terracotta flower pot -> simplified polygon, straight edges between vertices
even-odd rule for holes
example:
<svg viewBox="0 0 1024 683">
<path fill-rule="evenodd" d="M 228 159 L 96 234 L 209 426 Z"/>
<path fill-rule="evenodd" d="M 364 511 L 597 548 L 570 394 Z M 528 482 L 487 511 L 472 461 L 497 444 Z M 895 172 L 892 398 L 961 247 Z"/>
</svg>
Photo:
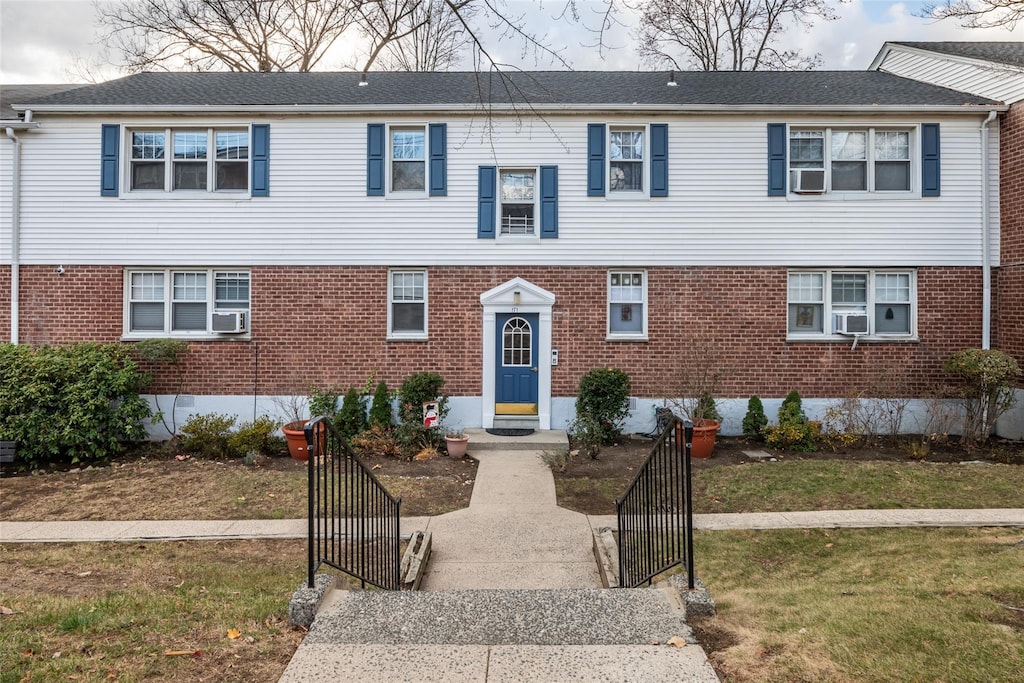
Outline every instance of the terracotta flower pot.
<svg viewBox="0 0 1024 683">
<path fill-rule="evenodd" d="M 717 432 L 720 427 L 720 422 L 708 420 L 701 425 L 693 427 L 693 434 L 691 448 L 691 456 L 694 458 L 699 458 L 703 459 L 710 458 L 713 452 L 716 440 Z M 677 446 L 682 450 L 685 446 L 685 433 L 682 428 L 678 428 L 676 432 L 677 440 Z"/>
<path fill-rule="evenodd" d="M 307 461 L 309 452 L 307 443 L 305 438 L 304 427 L 308 420 L 301 420 L 288 423 L 282 427 L 282 431 L 285 437 L 290 455 L 294 458 L 301 461 Z"/>
<path fill-rule="evenodd" d="M 463 458 L 467 453 L 469 437 L 467 436 L 461 438 L 445 436 L 447 452 L 449 457 L 459 458 Z"/>
</svg>

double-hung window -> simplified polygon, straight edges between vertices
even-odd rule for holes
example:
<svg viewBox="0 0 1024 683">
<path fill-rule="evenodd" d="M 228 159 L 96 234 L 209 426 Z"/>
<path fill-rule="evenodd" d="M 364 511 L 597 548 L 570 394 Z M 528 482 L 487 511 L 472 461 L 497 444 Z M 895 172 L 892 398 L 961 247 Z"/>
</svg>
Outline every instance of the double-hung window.
<svg viewBox="0 0 1024 683">
<path fill-rule="evenodd" d="M 392 339 L 425 339 L 427 335 L 427 272 L 423 270 L 393 270 L 389 272 L 388 293 L 388 337 Z"/>
<path fill-rule="evenodd" d="M 130 190 L 134 192 L 247 192 L 249 188 L 249 129 L 215 128 L 169 128 L 165 129 L 134 129 L 129 131 L 129 158 L 128 181 Z"/>
<path fill-rule="evenodd" d="M 621 128 L 611 127 L 609 133 L 609 169 L 608 173 L 610 193 L 645 193 L 645 136 L 643 128 Z"/>
<path fill-rule="evenodd" d="M 608 272 L 608 321 L 607 334 L 609 339 L 643 339 L 647 336 L 646 272 L 641 270 L 614 270 Z"/>
<path fill-rule="evenodd" d="M 872 128 L 834 128 L 816 129 L 791 129 L 789 139 L 790 192 L 817 194 L 833 192 L 911 192 L 913 172 L 912 156 L 913 134 L 911 130 Z"/>
<path fill-rule="evenodd" d="M 247 316 L 250 306 L 250 275 L 249 271 L 206 269 L 140 269 L 126 271 L 126 294 L 125 329 L 126 336 L 201 336 L 214 334 L 211 313 L 237 313 Z"/>
<path fill-rule="evenodd" d="M 501 169 L 499 174 L 500 224 L 500 236 L 534 236 L 536 223 L 536 169 Z"/>
<path fill-rule="evenodd" d="M 406 127 L 390 127 L 390 192 L 395 193 L 412 193 L 421 194 L 426 191 L 426 126 L 418 126 Z"/>
<path fill-rule="evenodd" d="M 810 270 L 790 271 L 788 278 L 788 318 L 787 331 L 790 338 L 830 338 L 836 335 L 858 334 L 881 338 L 912 338 L 916 333 L 916 273 L 911 270 Z"/>
</svg>

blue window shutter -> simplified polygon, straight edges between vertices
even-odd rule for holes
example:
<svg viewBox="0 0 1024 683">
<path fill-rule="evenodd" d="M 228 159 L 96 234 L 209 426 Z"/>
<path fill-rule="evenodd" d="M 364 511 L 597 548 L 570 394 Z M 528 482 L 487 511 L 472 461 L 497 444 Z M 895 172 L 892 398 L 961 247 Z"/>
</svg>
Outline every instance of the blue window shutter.
<svg viewBox="0 0 1024 683">
<path fill-rule="evenodd" d="M 495 238 L 495 221 L 497 198 L 497 168 L 493 166 L 480 166 L 478 170 L 478 238 Z"/>
<path fill-rule="evenodd" d="M 668 124 L 650 124 L 650 134 L 651 166 L 650 197 L 668 197 Z"/>
<path fill-rule="evenodd" d="M 367 196 L 383 196 L 385 192 L 385 124 L 367 124 Z"/>
<path fill-rule="evenodd" d="M 252 124 L 251 129 L 252 140 L 251 169 L 252 176 L 251 187 L 251 197 L 264 197 L 269 196 L 269 124 Z"/>
<path fill-rule="evenodd" d="M 605 124 L 588 124 L 588 166 L 587 175 L 588 179 L 587 196 L 605 196 L 605 174 L 606 162 L 605 139 Z"/>
<path fill-rule="evenodd" d="M 429 124 L 430 187 L 429 196 L 447 196 L 446 123 L 439 124 Z"/>
<path fill-rule="evenodd" d="M 787 154 L 786 123 L 768 123 L 768 196 L 787 196 Z"/>
<path fill-rule="evenodd" d="M 940 196 L 941 176 L 940 151 L 940 132 L 938 123 L 926 123 L 921 125 L 922 173 L 922 184 L 921 195 L 927 197 L 935 197 Z"/>
<path fill-rule="evenodd" d="M 119 155 L 120 145 L 119 140 L 120 126 L 116 124 L 103 124 L 101 128 L 101 196 L 111 196 L 115 197 L 119 195 Z"/>
<path fill-rule="evenodd" d="M 540 238 L 558 238 L 558 185 L 557 178 L 558 166 L 540 166 Z"/>
</svg>

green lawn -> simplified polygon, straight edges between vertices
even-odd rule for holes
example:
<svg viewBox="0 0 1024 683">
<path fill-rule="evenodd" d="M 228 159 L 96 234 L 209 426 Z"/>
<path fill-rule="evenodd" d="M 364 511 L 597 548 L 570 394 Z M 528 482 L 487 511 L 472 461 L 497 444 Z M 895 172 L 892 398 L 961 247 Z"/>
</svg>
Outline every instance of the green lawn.
<svg viewBox="0 0 1024 683">
<path fill-rule="evenodd" d="M 796 460 L 709 468 L 693 472 L 693 505 L 696 513 L 714 513 L 841 509 L 930 508 L 986 508 L 1019 507 L 1024 503 L 1024 467 L 1004 464 L 967 465 L 902 462 L 823 460 Z M 556 476 L 556 488 L 560 505 L 589 514 L 614 514 L 614 498 L 625 491 L 628 480 Z"/>
</svg>

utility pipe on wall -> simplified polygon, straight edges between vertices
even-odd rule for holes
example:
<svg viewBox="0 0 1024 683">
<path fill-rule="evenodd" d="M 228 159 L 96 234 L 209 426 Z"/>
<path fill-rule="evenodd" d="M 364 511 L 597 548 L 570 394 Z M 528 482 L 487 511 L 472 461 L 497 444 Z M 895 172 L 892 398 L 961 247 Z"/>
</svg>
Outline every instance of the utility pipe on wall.
<svg viewBox="0 0 1024 683">
<path fill-rule="evenodd" d="M 997 117 L 997 111 L 990 111 L 988 116 L 981 125 L 982 191 L 982 245 L 983 267 L 983 308 L 981 348 L 988 350 L 991 345 L 991 288 L 991 228 L 990 224 L 991 214 L 990 206 L 991 198 L 990 187 L 989 126 Z"/>
<path fill-rule="evenodd" d="M 5 131 L 8 138 L 12 141 L 14 146 L 12 156 L 11 210 L 11 269 L 10 322 L 11 344 L 17 344 L 19 339 L 19 295 L 20 263 L 20 177 L 21 155 L 21 141 L 14 132 L 13 127 L 7 127 Z"/>
</svg>

